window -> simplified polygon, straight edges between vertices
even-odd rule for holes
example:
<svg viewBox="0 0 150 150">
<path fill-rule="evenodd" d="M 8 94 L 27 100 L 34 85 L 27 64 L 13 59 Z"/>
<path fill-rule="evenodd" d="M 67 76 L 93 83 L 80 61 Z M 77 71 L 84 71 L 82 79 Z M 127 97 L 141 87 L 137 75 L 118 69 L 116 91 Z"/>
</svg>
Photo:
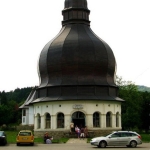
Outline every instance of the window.
<svg viewBox="0 0 150 150">
<path fill-rule="evenodd" d="M 4 133 L 0 131 L 0 136 L 4 135 L 2 134 Z"/>
<path fill-rule="evenodd" d="M 137 134 L 133 133 L 129 133 L 129 136 L 137 136 Z"/>
<path fill-rule="evenodd" d="M 57 128 L 64 128 L 64 114 L 63 113 L 59 113 L 57 116 Z"/>
<path fill-rule="evenodd" d="M 27 110 L 23 109 L 23 116 L 26 116 L 26 111 Z"/>
<path fill-rule="evenodd" d="M 41 128 L 41 117 L 39 113 L 37 116 L 37 127 L 38 129 Z"/>
<path fill-rule="evenodd" d="M 109 111 L 106 115 L 106 127 L 111 127 L 112 123 L 111 122 L 111 113 Z"/>
<path fill-rule="evenodd" d="M 130 135 L 128 133 L 124 132 L 120 133 L 121 135 L 121 137 L 128 137 Z"/>
<path fill-rule="evenodd" d="M 117 111 L 116 116 L 116 127 L 119 127 L 119 113 Z"/>
<path fill-rule="evenodd" d="M 113 138 L 120 137 L 119 133 L 115 133 L 110 136 Z"/>
<path fill-rule="evenodd" d="M 23 123 L 25 123 L 25 117 L 23 117 Z"/>
<path fill-rule="evenodd" d="M 20 131 L 19 136 L 31 136 L 31 132 L 21 132 Z"/>
<path fill-rule="evenodd" d="M 100 116 L 98 112 L 95 112 L 93 115 L 93 127 L 100 127 Z"/>
<path fill-rule="evenodd" d="M 85 114 L 79 111 L 75 112 L 74 112 L 72 116 L 72 119 L 85 119 Z"/>
<path fill-rule="evenodd" d="M 47 113 L 46 115 L 45 122 L 45 126 L 46 124 L 45 128 L 51 128 L 51 117 L 49 113 Z"/>
</svg>

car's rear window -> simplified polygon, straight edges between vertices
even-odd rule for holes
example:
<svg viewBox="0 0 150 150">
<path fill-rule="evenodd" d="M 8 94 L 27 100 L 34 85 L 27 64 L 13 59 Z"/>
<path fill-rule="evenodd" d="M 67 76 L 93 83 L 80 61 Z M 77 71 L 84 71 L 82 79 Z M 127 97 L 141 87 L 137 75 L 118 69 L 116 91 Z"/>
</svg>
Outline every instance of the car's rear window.
<svg viewBox="0 0 150 150">
<path fill-rule="evenodd" d="M 3 132 L 0 132 L 0 136 L 4 135 L 3 134 Z"/>
<path fill-rule="evenodd" d="M 31 136 L 31 132 L 21 132 L 20 131 L 19 136 Z"/>
<path fill-rule="evenodd" d="M 131 137 L 132 136 L 137 136 L 137 134 L 133 133 L 129 133 Z"/>
</svg>

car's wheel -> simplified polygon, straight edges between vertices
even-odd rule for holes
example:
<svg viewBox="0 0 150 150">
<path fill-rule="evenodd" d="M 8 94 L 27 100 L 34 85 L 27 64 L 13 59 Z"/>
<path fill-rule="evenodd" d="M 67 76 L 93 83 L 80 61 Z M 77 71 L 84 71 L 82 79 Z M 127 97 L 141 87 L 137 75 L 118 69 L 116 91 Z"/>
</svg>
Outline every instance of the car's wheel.
<svg viewBox="0 0 150 150">
<path fill-rule="evenodd" d="M 107 145 L 105 141 L 101 141 L 99 144 L 99 147 L 103 148 L 107 147 L 105 146 Z"/>
<path fill-rule="evenodd" d="M 15 144 L 18 146 L 21 144 L 17 143 Z"/>
<path fill-rule="evenodd" d="M 137 146 L 137 142 L 135 141 L 131 141 L 130 143 L 130 147 L 135 148 Z"/>
<path fill-rule="evenodd" d="M 2 143 L 3 146 L 7 145 L 6 144 L 6 142 Z"/>
<path fill-rule="evenodd" d="M 29 144 L 32 146 L 34 146 L 34 143 Z"/>
</svg>

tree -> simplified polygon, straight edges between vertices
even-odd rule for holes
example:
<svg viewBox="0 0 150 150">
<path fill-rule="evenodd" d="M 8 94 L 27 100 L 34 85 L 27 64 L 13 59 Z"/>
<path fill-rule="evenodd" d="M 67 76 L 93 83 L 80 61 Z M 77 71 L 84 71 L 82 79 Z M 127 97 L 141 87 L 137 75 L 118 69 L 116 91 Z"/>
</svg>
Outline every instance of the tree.
<svg viewBox="0 0 150 150">
<path fill-rule="evenodd" d="M 19 108 L 20 105 L 25 101 L 32 89 L 32 87 L 29 88 L 23 88 L 21 89 L 17 88 L 16 90 L 8 92 L 5 93 L 5 91 L 1 92 L 0 93 L 0 101 L 1 99 L 0 108 L 0 125 L 6 124 L 7 125 L 13 123 L 21 123 L 19 122 L 21 118 L 21 110 Z"/>
<path fill-rule="evenodd" d="M 5 91 L 1 92 L 3 93 L 0 93 L 1 104 L 7 105 L 7 100 L 8 102 L 7 97 Z"/>
<path fill-rule="evenodd" d="M 9 124 L 10 120 L 12 119 L 13 115 L 10 110 L 8 106 L 7 108 L 7 105 L 4 105 L 4 104 L 0 106 L 0 125 L 7 124 Z"/>
<path fill-rule="evenodd" d="M 119 87 L 119 97 L 125 100 L 126 101 L 122 103 L 122 125 L 123 129 L 132 129 L 136 127 L 140 128 L 141 126 L 141 102 L 142 104 L 140 93 L 138 92 L 138 88 L 135 84 L 130 81 L 123 81 L 122 78 L 117 77 L 117 84 Z"/>
<path fill-rule="evenodd" d="M 142 122 L 142 129 L 143 129 L 147 132 L 148 132 L 150 125 L 150 93 L 146 91 L 147 92 L 141 92 L 142 102 L 141 108 L 142 108 L 141 116 Z"/>
</svg>

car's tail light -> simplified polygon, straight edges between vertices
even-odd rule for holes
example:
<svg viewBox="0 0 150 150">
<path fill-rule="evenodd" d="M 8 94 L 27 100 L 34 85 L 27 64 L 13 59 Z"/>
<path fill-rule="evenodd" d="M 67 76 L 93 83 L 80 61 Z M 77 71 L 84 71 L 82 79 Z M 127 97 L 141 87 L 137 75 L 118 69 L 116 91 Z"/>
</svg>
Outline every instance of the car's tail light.
<svg viewBox="0 0 150 150">
<path fill-rule="evenodd" d="M 34 140 L 34 136 L 31 136 L 31 140 Z"/>
<path fill-rule="evenodd" d="M 17 136 L 17 140 L 19 140 L 19 136 Z"/>
<path fill-rule="evenodd" d="M 141 139 L 141 136 L 139 134 L 138 137 L 139 138 Z"/>
</svg>

